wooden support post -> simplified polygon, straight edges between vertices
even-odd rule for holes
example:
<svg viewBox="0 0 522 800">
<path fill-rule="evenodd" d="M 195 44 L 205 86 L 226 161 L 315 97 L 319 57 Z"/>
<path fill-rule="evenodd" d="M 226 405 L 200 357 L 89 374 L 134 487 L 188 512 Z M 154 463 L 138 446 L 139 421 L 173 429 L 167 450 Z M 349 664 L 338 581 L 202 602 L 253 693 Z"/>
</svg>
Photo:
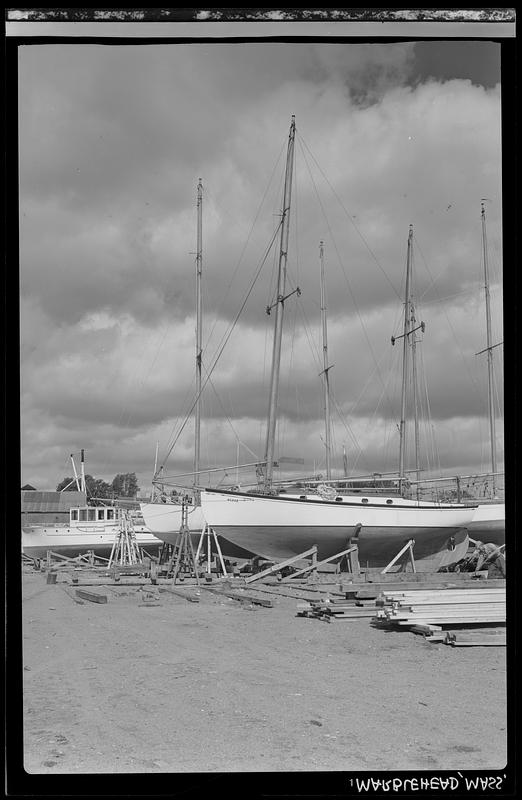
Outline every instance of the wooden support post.
<svg viewBox="0 0 522 800">
<path fill-rule="evenodd" d="M 360 574 L 360 566 L 358 554 L 358 544 L 356 543 L 348 550 L 349 560 L 349 565 L 351 574 L 358 577 Z M 354 543 L 354 538 L 349 541 Z"/>
<path fill-rule="evenodd" d="M 313 580 L 316 581 L 317 579 L 317 545 L 315 545 L 315 551 L 312 555 L 312 566 L 311 575 Z"/>
<path fill-rule="evenodd" d="M 401 549 L 393 559 L 381 570 L 381 574 L 386 574 L 389 570 L 397 561 L 404 553 L 408 549 L 410 549 L 410 555 L 413 564 L 413 548 L 415 543 L 415 539 L 410 539 Z"/>
<path fill-rule="evenodd" d="M 207 527 L 206 523 L 201 531 L 201 532 L 196 552 L 195 556 L 196 564 L 198 561 L 204 540 L 204 537 Z"/>
<path fill-rule="evenodd" d="M 177 538 L 167 570 L 167 576 L 172 575 L 172 582 L 175 586 L 177 577 L 183 580 L 185 574 L 193 574 L 199 587 L 199 579 L 197 563 L 188 524 L 188 517 L 187 498 L 183 498 L 182 505 L 182 517 L 180 529 Z"/>
<path fill-rule="evenodd" d="M 358 523 L 355 527 L 353 536 L 349 539 L 349 546 L 354 548 L 349 554 L 349 568 L 352 575 L 359 577 L 360 575 L 360 566 L 358 554 L 358 548 L 359 538 L 362 528 L 362 524 Z"/>
<path fill-rule="evenodd" d="M 206 535 L 207 541 L 207 573 L 210 577 L 211 571 L 211 559 L 212 543 L 211 538 L 213 538 L 216 552 L 220 563 L 223 576 L 226 577 L 227 573 L 222 553 L 216 533 L 211 527 L 205 524 L 204 528 L 202 529 L 195 556 L 196 565 L 203 548 L 204 538 Z"/>
<path fill-rule="evenodd" d="M 416 567 L 414 558 L 413 554 L 413 550 L 414 540 L 412 540 L 409 549 L 409 555 L 410 561 L 412 568 L 413 573 L 416 573 Z"/>
<path fill-rule="evenodd" d="M 274 572 L 278 572 L 284 567 L 289 565 L 297 561 L 317 553 L 317 546 L 313 546 L 312 548 L 282 562 L 280 562 L 254 575 L 245 578 L 245 583 L 250 583 Z"/>
<path fill-rule="evenodd" d="M 220 562 L 222 570 L 223 576 L 227 577 L 227 573 L 224 560 L 217 536 L 214 530 L 210 529 L 214 538 L 215 545 Z"/>
</svg>

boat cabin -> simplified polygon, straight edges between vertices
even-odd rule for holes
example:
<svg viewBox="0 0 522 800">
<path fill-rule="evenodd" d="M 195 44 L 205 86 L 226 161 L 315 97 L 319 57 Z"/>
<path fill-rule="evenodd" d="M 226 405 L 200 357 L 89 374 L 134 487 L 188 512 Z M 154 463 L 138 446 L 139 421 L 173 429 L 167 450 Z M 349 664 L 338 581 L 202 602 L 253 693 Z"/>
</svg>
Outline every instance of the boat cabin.
<svg viewBox="0 0 522 800">
<path fill-rule="evenodd" d="M 121 519 L 122 509 L 114 507 L 102 507 L 82 506 L 80 507 L 74 507 L 70 509 L 70 523 L 71 527 L 85 522 L 92 523 L 113 523 L 117 522 Z"/>
</svg>

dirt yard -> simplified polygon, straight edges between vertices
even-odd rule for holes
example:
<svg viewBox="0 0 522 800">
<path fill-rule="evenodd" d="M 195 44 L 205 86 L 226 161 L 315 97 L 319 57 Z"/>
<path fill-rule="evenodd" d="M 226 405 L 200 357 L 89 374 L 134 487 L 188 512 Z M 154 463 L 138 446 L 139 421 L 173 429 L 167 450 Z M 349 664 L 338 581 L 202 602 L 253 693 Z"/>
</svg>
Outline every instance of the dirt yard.
<svg viewBox="0 0 522 800">
<path fill-rule="evenodd" d="M 506 761 L 506 698 L 505 647 L 455 647 L 427 642 L 421 635 L 372 628 L 368 619 L 326 622 L 296 616 L 297 599 L 274 596 L 274 607 L 247 606 L 202 590 L 198 604 L 161 592 L 158 606 L 143 606 L 143 591 L 133 586 L 102 589 L 109 597 L 108 604 L 75 603 L 62 584 L 46 585 L 45 573 L 26 571 L 23 578 L 24 722 L 25 768 L 28 773 L 140 773 L 440 770 L 504 769 Z"/>
</svg>

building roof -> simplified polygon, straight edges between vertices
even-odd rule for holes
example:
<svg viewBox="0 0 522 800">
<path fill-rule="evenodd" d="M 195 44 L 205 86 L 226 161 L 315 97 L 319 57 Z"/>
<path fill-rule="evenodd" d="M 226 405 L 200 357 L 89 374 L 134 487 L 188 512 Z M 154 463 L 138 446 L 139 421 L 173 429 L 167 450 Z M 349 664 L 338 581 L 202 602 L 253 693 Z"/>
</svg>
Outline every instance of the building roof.
<svg viewBox="0 0 522 800">
<path fill-rule="evenodd" d="M 66 512 L 72 507 L 86 505 L 86 493 L 75 491 L 67 491 L 63 492 L 51 491 L 21 490 L 21 509 L 22 513 L 54 512 Z"/>
</svg>

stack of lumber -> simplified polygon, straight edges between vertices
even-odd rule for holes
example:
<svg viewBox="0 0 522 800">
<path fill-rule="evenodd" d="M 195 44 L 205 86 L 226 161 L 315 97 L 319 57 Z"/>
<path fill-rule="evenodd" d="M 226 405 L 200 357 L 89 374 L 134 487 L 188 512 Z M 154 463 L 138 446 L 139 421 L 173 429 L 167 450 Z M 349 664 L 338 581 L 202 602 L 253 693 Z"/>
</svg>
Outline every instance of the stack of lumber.
<svg viewBox="0 0 522 800">
<path fill-rule="evenodd" d="M 506 597 L 505 588 L 488 588 L 474 589 L 470 588 L 399 591 L 383 592 L 381 601 L 383 605 L 376 613 L 377 622 L 409 627 L 422 626 L 442 626 L 451 627 L 457 625 L 477 626 L 483 624 L 506 624 Z"/>
<path fill-rule="evenodd" d="M 309 617 L 319 619 L 323 621 L 330 622 L 334 620 L 352 621 L 356 619 L 371 618 L 375 616 L 376 612 L 375 600 L 353 600 L 331 597 L 330 598 L 302 603 L 297 604 L 297 616 Z"/>
</svg>

